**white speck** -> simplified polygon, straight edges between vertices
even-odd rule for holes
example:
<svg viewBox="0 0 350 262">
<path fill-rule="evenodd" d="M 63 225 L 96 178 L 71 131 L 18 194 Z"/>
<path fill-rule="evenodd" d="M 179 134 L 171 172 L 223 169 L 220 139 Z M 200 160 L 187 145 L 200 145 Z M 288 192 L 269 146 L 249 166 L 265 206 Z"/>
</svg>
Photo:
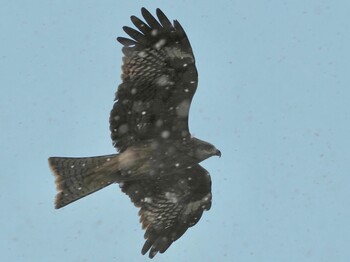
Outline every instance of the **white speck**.
<svg viewBox="0 0 350 262">
<path fill-rule="evenodd" d="M 173 203 L 177 203 L 178 201 L 177 197 L 175 193 L 167 192 L 165 193 L 165 197 Z"/>
<path fill-rule="evenodd" d="M 109 162 L 110 160 L 110 158 L 107 158 L 106 161 Z"/>
<path fill-rule="evenodd" d="M 170 131 L 166 130 L 165 130 L 161 133 L 161 137 L 165 139 L 167 139 L 170 135 Z"/>
<path fill-rule="evenodd" d="M 152 37 L 153 36 L 156 36 L 158 34 L 158 30 L 157 29 L 153 29 L 151 32 Z"/>
<path fill-rule="evenodd" d="M 168 56 L 172 58 L 179 58 L 183 59 L 184 57 L 189 58 L 190 58 L 193 63 L 194 61 L 194 59 L 192 55 L 181 50 L 181 49 L 174 47 L 164 47 L 165 51 L 166 51 Z"/>
<path fill-rule="evenodd" d="M 142 200 L 147 203 L 151 203 L 152 202 L 152 198 L 148 197 L 146 197 Z"/>
<path fill-rule="evenodd" d="M 158 119 L 155 124 L 157 127 L 161 127 L 163 123 L 164 122 L 160 119 Z"/>
<path fill-rule="evenodd" d="M 157 50 L 161 49 L 166 43 L 166 40 L 164 39 L 160 39 L 154 46 Z"/>
<path fill-rule="evenodd" d="M 138 56 L 142 58 L 146 57 L 147 55 L 148 54 L 144 51 L 142 51 L 138 53 Z"/>
<path fill-rule="evenodd" d="M 188 114 L 190 105 L 190 101 L 186 99 L 187 100 L 182 101 L 179 105 L 177 111 L 177 115 L 180 117 L 186 117 Z"/>
<path fill-rule="evenodd" d="M 188 180 L 191 181 L 192 179 L 192 177 L 188 177 Z"/>
<path fill-rule="evenodd" d="M 131 90 L 131 94 L 133 94 L 133 95 L 137 93 L 137 88 L 132 88 Z"/>
<path fill-rule="evenodd" d="M 189 65 L 186 63 L 182 65 L 184 66 L 182 67 L 187 67 Z"/>
<path fill-rule="evenodd" d="M 137 194 L 140 192 L 137 190 L 135 190 L 134 193 Z"/>
<path fill-rule="evenodd" d="M 185 88 L 187 89 L 184 89 L 185 92 L 189 92 L 189 89 Z"/>
<path fill-rule="evenodd" d="M 120 182 L 119 185 L 119 187 L 123 187 L 124 186 L 124 182 Z"/>
<path fill-rule="evenodd" d="M 114 120 L 118 121 L 120 118 L 119 114 L 118 116 L 117 114 L 114 118 Z"/>
<path fill-rule="evenodd" d="M 178 163 L 176 163 L 175 166 L 178 167 L 181 165 Z"/>
<path fill-rule="evenodd" d="M 195 84 L 197 82 L 195 81 L 190 81 L 191 84 Z"/>
<path fill-rule="evenodd" d="M 80 187 L 76 188 L 80 191 L 82 188 L 83 187 Z"/>
<path fill-rule="evenodd" d="M 156 80 L 156 84 L 160 86 L 165 86 L 169 83 L 168 78 L 168 76 L 166 75 L 162 75 Z"/>
<path fill-rule="evenodd" d="M 143 110 L 142 115 L 145 115 L 146 113 L 146 111 L 144 111 Z"/>
<path fill-rule="evenodd" d="M 119 133 L 122 134 L 126 133 L 128 130 L 128 125 L 126 124 L 124 124 L 120 126 L 119 129 Z"/>
<path fill-rule="evenodd" d="M 84 168 L 86 164 L 84 163 L 82 165 Z"/>
<path fill-rule="evenodd" d="M 71 168 L 74 168 L 76 166 L 72 165 L 71 164 Z"/>
</svg>

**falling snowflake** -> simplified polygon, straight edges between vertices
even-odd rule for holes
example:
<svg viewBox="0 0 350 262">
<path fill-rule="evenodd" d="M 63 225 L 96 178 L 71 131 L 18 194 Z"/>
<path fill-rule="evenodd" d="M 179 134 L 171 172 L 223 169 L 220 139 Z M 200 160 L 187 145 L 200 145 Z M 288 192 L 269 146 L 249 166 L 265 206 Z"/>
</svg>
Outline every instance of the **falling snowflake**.
<svg viewBox="0 0 350 262">
<path fill-rule="evenodd" d="M 166 39 L 161 39 L 154 45 L 155 49 L 159 50 L 160 49 L 166 44 Z"/>
<path fill-rule="evenodd" d="M 170 135 L 170 131 L 166 130 L 165 130 L 161 133 L 161 137 L 165 139 L 167 139 Z"/>
</svg>

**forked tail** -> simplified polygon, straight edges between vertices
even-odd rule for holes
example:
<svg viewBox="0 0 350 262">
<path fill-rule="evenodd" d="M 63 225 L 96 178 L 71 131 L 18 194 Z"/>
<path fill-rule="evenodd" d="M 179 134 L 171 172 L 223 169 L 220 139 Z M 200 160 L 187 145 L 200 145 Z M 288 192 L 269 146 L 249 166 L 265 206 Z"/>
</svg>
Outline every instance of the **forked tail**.
<svg viewBox="0 0 350 262">
<path fill-rule="evenodd" d="M 49 164 L 56 178 L 56 185 L 58 192 L 55 203 L 55 208 L 58 209 L 107 186 L 115 182 L 119 172 L 118 169 L 118 155 L 114 154 L 115 155 L 110 155 L 94 157 L 78 158 L 52 157 L 49 158 Z"/>
</svg>

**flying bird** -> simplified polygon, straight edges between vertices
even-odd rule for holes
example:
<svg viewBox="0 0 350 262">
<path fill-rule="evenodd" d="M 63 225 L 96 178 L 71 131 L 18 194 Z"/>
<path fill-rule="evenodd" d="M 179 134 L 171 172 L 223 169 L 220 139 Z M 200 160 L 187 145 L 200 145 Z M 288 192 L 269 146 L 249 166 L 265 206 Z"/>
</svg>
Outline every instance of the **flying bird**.
<svg viewBox="0 0 350 262">
<path fill-rule="evenodd" d="M 132 15 L 131 20 L 136 29 L 126 26 L 122 28 L 131 38 L 118 37 L 117 39 L 123 46 L 122 82 L 119 86 L 115 98 L 115 102 L 110 114 L 110 128 L 112 141 L 118 153 L 109 155 L 77 158 L 59 157 L 49 157 L 49 164 L 55 176 L 57 191 L 55 206 L 58 209 L 109 185 L 118 183 L 122 191 L 128 195 L 139 211 L 140 221 L 145 232 L 145 242 L 141 252 L 144 256 L 148 252 L 151 259 L 157 254 L 165 252 L 171 244 L 183 235 L 187 229 L 198 222 L 204 210 L 209 210 L 211 206 L 211 179 L 208 172 L 198 163 L 212 156 L 221 156 L 221 152 L 211 144 L 191 136 L 188 125 L 189 111 L 191 102 L 197 87 L 198 77 L 195 60 L 190 43 L 183 28 L 177 20 L 171 22 L 160 9 L 156 10 L 158 21 L 147 9 L 141 8 L 144 21 Z"/>
</svg>

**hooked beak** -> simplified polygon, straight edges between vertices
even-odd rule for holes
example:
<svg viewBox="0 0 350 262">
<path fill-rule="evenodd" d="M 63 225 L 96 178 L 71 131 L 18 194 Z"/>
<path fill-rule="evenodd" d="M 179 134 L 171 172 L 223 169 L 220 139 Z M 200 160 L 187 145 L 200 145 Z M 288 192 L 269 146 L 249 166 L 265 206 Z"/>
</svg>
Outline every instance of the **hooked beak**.
<svg viewBox="0 0 350 262">
<path fill-rule="evenodd" d="M 217 149 L 215 155 L 220 157 L 221 159 L 221 151 Z"/>
</svg>

